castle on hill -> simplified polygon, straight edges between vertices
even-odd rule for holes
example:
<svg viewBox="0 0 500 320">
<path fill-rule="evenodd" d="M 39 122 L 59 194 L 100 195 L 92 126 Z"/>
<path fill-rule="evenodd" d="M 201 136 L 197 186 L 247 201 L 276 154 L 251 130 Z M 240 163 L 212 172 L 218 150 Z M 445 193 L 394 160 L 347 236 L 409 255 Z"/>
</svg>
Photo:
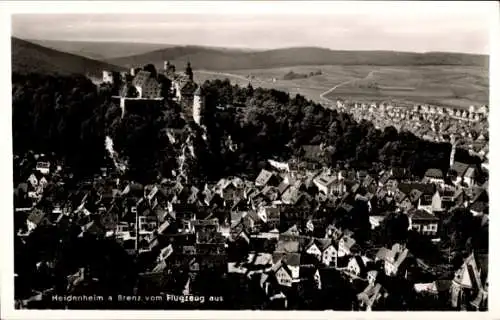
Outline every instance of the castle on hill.
<svg viewBox="0 0 500 320">
<path fill-rule="evenodd" d="M 175 102 L 176 101 L 180 104 L 185 115 L 192 118 L 199 125 L 201 125 L 203 120 L 202 117 L 203 111 L 205 107 L 205 101 L 203 92 L 201 86 L 194 81 L 194 74 L 190 62 L 187 62 L 185 72 L 181 73 L 177 73 L 174 65 L 168 61 L 164 61 L 164 74 L 171 82 L 171 91 L 173 94 Z"/>
<path fill-rule="evenodd" d="M 118 96 L 114 96 L 115 99 L 119 99 L 123 117 L 126 111 L 136 107 L 140 108 L 146 104 L 162 106 L 164 102 L 163 91 L 164 82 L 162 82 L 159 76 L 159 71 L 156 75 L 152 70 L 137 69 L 131 68 L 129 72 L 122 73 L 120 77 L 122 84 Z M 192 118 L 197 125 L 202 125 L 203 119 L 203 111 L 205 107 L 205 101 L 203 92 L 201 86 L 194 81 L 194 76 L 193 71 L 189 62 L 187 63 L 185 71 L 180 73 L 176 72 L 175 66 L 168 61 L 165 61 L 162 73 L 171 83 L 169 90 L 170 95 L 174 97 L 173 100 L 180 104 L 186 119 Z M 103 71 L 103 82 L 112 83 L 114 78 L 111 72 L 107 71 Z"/>
</svg>

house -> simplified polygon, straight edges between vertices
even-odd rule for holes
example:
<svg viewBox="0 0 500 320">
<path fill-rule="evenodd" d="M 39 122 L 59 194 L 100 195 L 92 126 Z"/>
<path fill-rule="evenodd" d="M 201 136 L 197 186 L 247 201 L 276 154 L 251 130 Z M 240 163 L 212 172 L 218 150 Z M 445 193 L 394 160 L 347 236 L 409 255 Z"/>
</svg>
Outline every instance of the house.
<svg viewBox="0 0 500 320">
<path fill-rule="evenodd" d="M 37 162 L 36 166 L 36 170 L 41 173 L 41 174 L 46 175 L 50 173 L 50 162 L 49 162 L 39 161 L 41 162 Z"/>
<path fill-rule="evenodd" d="M 432 168 L 427 170 L 424 176 L 424 180 L 434 184 L 443 185 L 444 183 L 444 177 L 443 172 L 439 169 Z"/>
<path fill-rule="evenodd" d="M 332 240 L 336 241 L 340 239 L 342 237 L 343 233 L 341 229 L 336 227 L 334 224 L 331 224 L 327 226 L 326 231 L 326 237 L 331 237 L 332 239 Z"/>
<path fill-rule="evenodd" d="M 173 249 L 172 244 L 169 244 L 169 245 L 163 248 L 160 252 L 157 259 L 157 262 L 162 262 L 166 261 L 169 256 L 173 253 Z"/>
<path fill-rule="evenodd" d="M 157 217 L 153 215 L 146 215 L 148 216 L 140 215 L 142 216 L 138 216 L 138 229 L 139 233 L 152 233 L 156 230 L 158 225 L 157 221 Z"/>
<path fill-rule="evenodd" d="M 461 267 L 456 272 L 450 288 L 451 296 L 451 301 L 452 307 L 456 307 L 471 304 L 478 309 L 486 304 L 487 300 L 487 277 L 482 277 L 481 275 L 482 271 L 477 262 L 474 253 L 473 253 L 467 257 Z M 476 299 L 472 300 L 473 296 Z"/>
<path fill-rule="evenodd" d="M 401 181 L 407 178 L 408 176 L 407 170 L 404 168 L 399 167 L 395 167 L 390 170 L 390 179 L 393 179 L 397 181 Z"/>
<path fill-rule="evenodd" d="M 316 186 L 320 192 L 325 193 L 323 194 L 329 195 L 332 193 L 333 189 L 333 185 L 336 179 L 335 175 L 329 175 L 328 173 L 324 173 L 313 179 L 313 182 Z"/>
<path fill-rule="evenodd" d="M 255 181 L 255 185 L 258 187 L 269 186 L 279 186 L 280 182 L 281 182 L 277 176 L 273 173 L 264 169 L 262 169 Z"/>
<path fill-rule="evenodd" d="M 355 239 L 354 239 L 349 236 L 343 236 L 340 240 L 338 246 L 338 257 L 342 257 L 351 255 L 351 249 L 356 242 Z"/>
<path fill-rule="evenodd" d="M 332 241 L 329 239 L 315 239 L 313 237 L 305 247 L 305 252 L 316 257 L 317 259 L 325 265 L 329 267 L 333 261 L 336 266 L 337 251 L 333 245 Z"/>
<path fill-rule="evenodd" d="M 292 287 L 292 284 L 298 282 L 300 279 L 300 254 L 288 254 L 278 259 L 280 260 L 274 264 L 279 264 L 279 267 L 275 273 L 276 278 L 278 282 L 281 286 Z M 277 257 L 273 257 L 273 259 Z"/>
<path fill-rule="evenodd" d="M 136 89 L 138 93 L 138 98 L 145 99 L 152 99 L 161 97 L 161 84 L 155 79 L 151 73 L 147 71 L 141 70 L 136 75 L 132 81 L 132 84 Z"/>
<path fill-rule="evenodd" d="M 464 183 L 471 187 L 476 185 L 476 169 L 473 167 L 469 167 L 466 171 L 463 177 L 463 179 Z"/>
<path fill-rule="evenodd" d="M 377 184 L 374 178 L 370 175 L 366 175 L 362 183 L 362 185 L 367 191 L 371 193 L 375 193 L 377 190 Z"/>
<path fill-rule="evenodd" d="M 386 216 L 384 215 L 370 215 L 369 218 L 370 223 L 371 227 L 372 231 L 373 230 L 380 226 L 383 221 L 385 220 Z"/>
<path fill-rule="evenodd" d="M 394 244 L 390 250 L 384 247 L 380 248 L 376 255 L 375 261 L 384 261 L 384 270 L 387 276 L 394 276 L 402 272 L 404 267 L 404 263 L 409 253 L 408 249 L 404 247 L 399 244 Z"/>
<path fill-rule="evenodd" d="M 298 181 L 298 183 L 288 187 L 281 195 L 281 199 L 284 204 L 295 204 L 299 198 L 300 194 L 300 181 Z"/>
<path fill-rule="evenodd" d="M 95 221 L 91 221 L 81 226 L 81 232 L 78 236 L 78 237 L 82 237 L 86 235 L 91 235 L 94 237 L 104 237 L 106 234 L 106 232 L 102 226 Z"/>
<path fill-rule="evenodd" d="M 451 284 L 451 280 L 436 280 L 430 283 L 416 283 L 414 284 L 414 288 L 415 292 L 419 293 L 424 292 L 431 295 L 435 296 L 436 298 L 443 294 L 447 292 L 449 292 Z"/>
<path fill-rule="evenodd" d="M 286 231 L 281 233 L 280 235 L 280 239 L 298 239 L 300 236 L 300 232 L 296 223 L 295 223 L 289 227 Z"/>
<path fill-rule="evenodd" d="M 250 210 L 252 211 L 249 211 L 242 217 L 241 222 L 246 229 L 247 230 L 251 232 L 255 232 L 259 230 L 260 228 L 264 223 L 264 222 L 261 217 L 260 217 L 256 211 Z"/>
<path fill-rule="evenodd" d="M 421 199 L 418 206 L 418 209 L 424 210 L 431 213 L 441 212 L 452 207 L 455 203 L 456 197 L 456 190 L 445 188 L 439 188 L 432 197 L 430 203 L 427 196 Z"/>
<path fill-rule="evenodd" d="M 366 277 L 369 284 L 375 284 L 376 280 L 377 280 L 378 272 L 377 270 L 371 270 L 367 272 L 367 277 Z"/>
<path fill-rule="evenodd" d="M 33 187 L 37 187 L 38 185 L 38 179 L 35 173 L 33 173 L 28 177 L 27 181 L 31 184 L 30 185 Z"/>
<path fill-rule="evenodd" d="M 469 209 L 473 215 L 474 216 L 481 216 L 484 214 L 488 213 L 488 203 L 483 201 L 476 201 L 470 205 L 469 208 Z"/>
<path fill-rule="evenodd" d="M 368 265 L 371 261 L 371 260 L 364 256 L 354 255 L 349 261 L 347 267 L 347 271 L 352 274 L 360 278 L 365 279 L 367 276 L 368 269 Z"/>
<path fill-rule="evenodd" d="M 464 177 L 466 172 L 469 167 L 469 165 L 464 163 L 455 161 L 452 165 L 450 169 L 451 174 L 452 172 L 453 178 L 452 182 L 455 184 L 460 184 L 464 179 Z"/>
<path fill-rule="evenodd" d="M 367 311 L 372 311 L 373 305 L 383 296 L 381 291 L 383 287 L 379 284 L 374 284 L 370 283 L 364 290 L 364 291 L 357 295 L 358 300 L 361 308 Z"/>
<path fill-rule="evenodd" d="M 47 225 L 51 224 L 46 213 L 38 209 L 34 209 L 29 215 L 27 219 L 27 224 L 28 232 L 32 231 L 39 226 Z"/>
<path fill-rule="evenodd" d="M 409 229 L 414 230 L 423 235 L 431 236 L 435 236 L 438 230 L 439 218 L 431 214 L 426 211 L 418 209 L 408 213 L 409 221 Z"/>
<path fill-rule="evenodd" d="M 278 170 L 286 172 L 290 172 L 290 168 L 289 164 L 285 162 L 281 162 L 270 159 L 269 158 L 268 162 L 270 165 Z"/>
<path fill-rule="evenodd" d="M 257 213 L 263 222 L 267 224 L 270 228 L 274 228 L 279 227 L 280 219 L 280 210 L 278 207 L 274 206 L 263 206 L 265 207 L 260 207 Z"/>
<path fill-rule="evenodd" d="M 275 252 L 280 253 L 299 253 L 300 251 L 300 245 L 298 240 L 293 240 L 285 239 L 281 238 L 281 234 L 276 247 Z"/>
</svg>

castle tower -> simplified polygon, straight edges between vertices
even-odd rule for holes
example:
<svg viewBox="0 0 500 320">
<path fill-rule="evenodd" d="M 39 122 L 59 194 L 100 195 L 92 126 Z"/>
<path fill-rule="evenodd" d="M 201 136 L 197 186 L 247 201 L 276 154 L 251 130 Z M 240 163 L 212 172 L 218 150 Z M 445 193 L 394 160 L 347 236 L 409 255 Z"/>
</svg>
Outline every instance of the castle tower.
<svg viewBox="0 0 500 320">
<path fill-rule="evenodd" d="M 187 62 L 186 71 L 185 69 L 185 74 L 189 77 L 190 81 L 193 81 L 194 76 L 191 66 L 190 62 Z"/>
<path fill-rule="evenodd" d="M 450 169 L 453 166 L 455 158 L 456 148 L 457 142 L 454 136 L 455 135 L 451 135 L 450 140 L 451 145 L 452 143 L 452 147 L 450 155 Z"/>
<path fill-rule="evenodd" d="M 205 104 L 203 91 L 199 85 L 198 87 L 194 93 L 193 106 L 193 118 L 195 122 L 199 125 L 201 125 L 203 118 L 202 120 L 202 115 L 204 111 Z"/>
</svg>

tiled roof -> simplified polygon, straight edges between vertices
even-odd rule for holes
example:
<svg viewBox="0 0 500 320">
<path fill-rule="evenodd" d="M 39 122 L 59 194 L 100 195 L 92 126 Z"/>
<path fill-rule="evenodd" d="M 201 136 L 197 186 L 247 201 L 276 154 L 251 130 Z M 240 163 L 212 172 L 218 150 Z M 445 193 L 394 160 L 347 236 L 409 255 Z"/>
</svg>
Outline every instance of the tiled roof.
<svg viewBox="0 0 500 320">
<path fill-rule="evenodd" d="M 464 163 L 458 162 L 454 162 L 454 163 L 451 168 L 451 169 L 455 171 L 459 177 L 462 177 L 468 169 L 469 165 Z"/>
<path fill-rule="evenodd" d="M 469 167 L 466 171 L 464 177 L 473 178 L 475 177 L 475 169 L 471 167 Z"/>
<path fill-rule="evenodd" d="M 278 242 L 275 252 L 282 252 L 295 253 L 299 252 L 299 241 L 297 240 L 286 240 L 280 239 Z"/>
<path fill-rule="evenodd" d="M 42 211 L 38 209 L 34 209 L 30 214 L 28 217 L 28 220 L 33 223 L 35 224 L 39 224 L 42 221 L 46 214 Z"/>
<path fill-rule="evenodd" d="M 132 83 L 134 86 L 138 86 L 140 87 L 144 86 L 147 80 L 151 77 L 151 73 L 147 71 L 142 70 L 137 73 L 132 81 Z"/>
<path fill-rule="evenodd" d="M 356 242 L 353 238 L 349 237 L 343 237 L 342 239 L 344 240 L 345 248 L 350 249 Z"/>
<path fill-rule="evenodd" d="M 259 175 L 256 180 L 256 185 L 266 185 L 273 175 L 273 173 L 264 169 L 262 169 Z"/>
<path fill-rule="evenodd" d="M 430 169 L 428 169 L 425 174 L 425 177 L 434 178 L 443 178 L 443 173 L 440 169 L 432 168 Z"/>
<path fill-rule="evenodd" d="M 435 221 L 439 221 L 439 218 L 423 210 L 414 210 L 410 215 L 412 220 L 424 220 Z"/>
<path fill-rule="evenodd" d="M 420 191 L 424 195 L 432 195 L 434 194 L 436 189 L 435 185 L 431 184 L 415 183 L 401 183 L 398 185 L 398 189 L 402 192 L 407 195 L 409 195 L 411 191 L 415 189 Z"/>
<path fill-rule="evenodd" d="M 486 202 L 480 201 L 476 201 L 470 206 L 470 210 L 472 210 L 480 213 L 484 213 L 488 207 L 488 205 Z"/>
</svg>

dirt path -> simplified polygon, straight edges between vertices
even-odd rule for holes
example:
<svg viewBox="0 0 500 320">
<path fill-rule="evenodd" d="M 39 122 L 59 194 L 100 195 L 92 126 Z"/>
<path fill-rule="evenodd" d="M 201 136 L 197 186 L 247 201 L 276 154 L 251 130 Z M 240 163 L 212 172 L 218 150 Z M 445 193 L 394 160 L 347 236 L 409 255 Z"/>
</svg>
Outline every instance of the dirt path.
<svg viewBox="0 0 500 320">
<path fill-rule="evenodd" d="M 325 96 L 329 94 L 335 90 L 340 87 L 351 83 L 360 80 L 364 80 L 368 79 L 372 77 L 374 73 L 378 72 L 374 70 L 373 70 L 365 77 L 360 79 L 358 78 L 351 79 L 338 84 L 326 91 L 321 94 L 320 93 L 320 98 L 328 103 L 333 103 L 334 101 L 330 99 L 325 97 Z"/>
<path fill-rule="evenodd" d="M 335 102 L 325 96 L 329 94 L 335 90 L 340 87 L 351 83 L 360 80 L 366 80 L 372 77 L 378 71 L 372 70 L 363 78 L 354 78 L 340 83 L 320 94 L 319 98 L 330 105 Z M 203 70 L 198 70 L 199 73 L 219 76 L 223 76 L 229 78 L 235 78 L 246 81 L 259 84 L 272 84 L 272 82 L 268 81 L 261 80 L 256 78 L 250 79 L 242 75 L 224 72 L 219 72 Z M 301 91 L 297 87 L 297 91 Z"/>
</svg>

